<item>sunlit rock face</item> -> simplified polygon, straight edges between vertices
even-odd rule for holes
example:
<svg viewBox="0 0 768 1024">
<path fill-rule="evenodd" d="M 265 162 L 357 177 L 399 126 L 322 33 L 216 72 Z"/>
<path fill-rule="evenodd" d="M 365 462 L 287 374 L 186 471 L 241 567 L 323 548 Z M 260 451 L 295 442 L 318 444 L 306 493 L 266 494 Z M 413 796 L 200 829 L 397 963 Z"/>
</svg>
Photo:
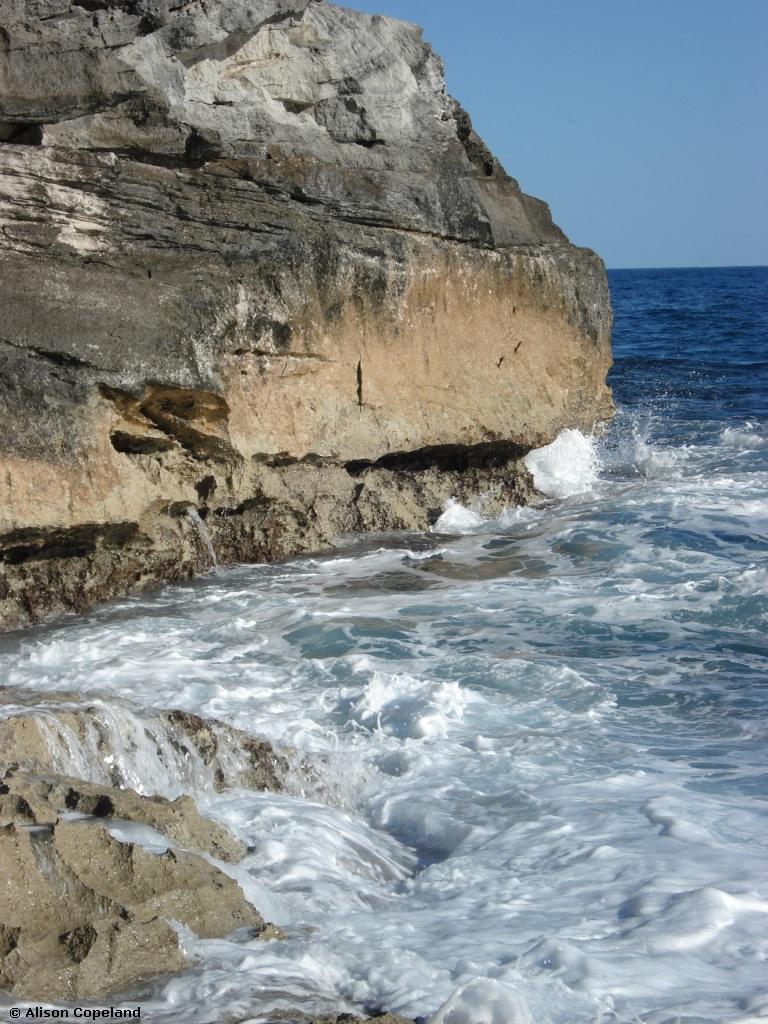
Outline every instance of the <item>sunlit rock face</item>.
<svg viewBox="0 0 768 1024">
<path fill-rule="evenodd" d="M 210 565 L 210 547 L 188 511 L 196 508 L 221 561 L 268 559 L 323 546 L 338 532 L 427 527 L 450 496 L 465 501 L 486 493 L 489 510 L 528 499 L 532 488 L 521 458 L 568 426 L 587 430 L 611 412 L 605 376 L 610 360 L 610 306 L 602 262 L 592 252 L 570 246 L 543 203 L 523 194 L 473 131 L 468 115 L 445 92 L 442 65 L 415 26 L 310 0 L 124 0 L 118 3 L 5 0 L 0 39 L 0 403 L 5 430 L 0 438 L 0 622 L 11 627 L 55 610 L 76 609 L 156 580 L 183 578 Z"/>
</svg>

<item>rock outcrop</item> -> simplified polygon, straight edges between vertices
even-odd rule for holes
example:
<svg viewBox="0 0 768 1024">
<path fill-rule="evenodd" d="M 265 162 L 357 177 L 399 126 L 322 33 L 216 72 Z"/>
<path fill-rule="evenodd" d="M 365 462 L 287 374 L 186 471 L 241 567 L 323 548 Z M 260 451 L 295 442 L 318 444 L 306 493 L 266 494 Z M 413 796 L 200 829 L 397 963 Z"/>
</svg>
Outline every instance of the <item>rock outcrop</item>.
<svg viewBox="0 0 768 1024">
<path fill-rule="evenodd" d="M 156 975 L 180 970 L 187 964 L 171 921 L 180 923 L 202 937 L 218 937 L 244 927 L 265 938 L 279 937 L 279 931 L 266 925 L 235 882 L 196 850 L 231 862 L 240 859 L 246 851 L 225 829 L 200 817 L 189 798 L 170 802 L 60 776 L 35 777 L 9 770 L 0 784 L 0 988 L 20 998 L 81 1000 L 123 990 Z M 112 833 L 116 826 L 147 825 L 157 834 L 158 848 L 151 850 Z"/>
<path fill-rule="evenodd" d="M 0 390 L 0 620 L 6 627 L 33 621 L 53 610 L 75 610 L 158 579 L 184 578 L 211 565 L 210 543 L 221 561 L 271 559 L 322 546 L 340 532 L 429 526 L 448 496 L 466 501 L 484 492 L 490 509 L 528 499 L 532 489 L 520 458 L 568 426 L 588 429 L 611 412 L 605 376 L 610 360 L 610 307 L 602 262 L 591 252 L 570 246 L 544 204 L 523 194 L 475 134 L 468 116 L 445 92 L 441 63 L 414 26 L 311 0 L 1 0 L 0 9 Z"/>
<path fill-rule="evenodd" d="M 225 724 L 176 710 L 139 714 L 123 702 L 47 693 L 41 705 L 35 695 L 3 688 L 0 692 L 0 902 L 0 988 L 20 998 L 71 1000 L 94 998 L 130 988 L 152 977 L 188 967 L 173 922 L 184 926 L 200 937 L 219 937 L 241 929 L 262 939 L 281 938 L 281 930 L 265 923 L 234 881 L 218 865 L 238 864 L 249 851 L 228 829 L 201 814 L 189 792 L 216 792 L 232 787 L 265 790 L 280 790 L 289 771 L 287 757 L 268 743 Z M 299 779 L 312 770 L 296 758 Z"/>
<path fill-rule="evenodd" d="M 0 689 L 4 704 L 0 727 L 0 989 L 17 998 L 71 1002 L 129 992 L 158 976 L 182 971 L 192 964 L 180 942 L 179 925 L 203 939 L 231 935 L 233 941 L 285 939 L 280 927 L 266 923 L 226 871 L 252 852 L 228 829 L 200 813 L 188 791 L 169 799 L 152 789 L 218 792 L 230 788 L 304 793 L 305 784 L 315 793 L 316 763 L 224 724 L 176 710 L 139 715 L 125 703 L 46 692 L 42 705 L 29 693 Z M 363 1020 L 350 1014 L 319 1019 L 298 1010 L 276 1011 L 274 1018 L 297 1024 L 357 1024 Z M 382 1024 L 408 1024 L 387 1014 L 374 1019 Z M 141 793 L 128 784 L 144 785 Z"/>
</svg>

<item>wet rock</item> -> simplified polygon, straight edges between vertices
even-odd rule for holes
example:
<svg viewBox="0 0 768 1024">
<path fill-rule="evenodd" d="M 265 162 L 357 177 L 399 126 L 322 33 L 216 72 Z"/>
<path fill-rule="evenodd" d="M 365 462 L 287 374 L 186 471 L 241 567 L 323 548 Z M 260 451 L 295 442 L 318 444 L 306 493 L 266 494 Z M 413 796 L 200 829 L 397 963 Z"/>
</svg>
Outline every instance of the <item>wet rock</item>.
<svg viewBox="0 0 768 1024">
<path fill-rule="evenodd" d="M 593 253 L 570 246 L 544 204 L 524 194 L 478 138 L 467 113 L 445 93 L 442 63 L 412 25 L 308 0 L 223 0 L 219 2 L 78 4 L 68 0 L 5 0 L 0 55 L 0 417 L 7 428 L 0 439 L 0 627 L 28 623 L 55 611 L 81 611 L 97 601 L 212 568 L 208 542 L 186 511 L 196 508 L 221 562 L 273 559 L 325 546 L 339 532 L 428 527 L 449 497 L 469 502 L 487 491 L 489 510 L 531 498 L 532 490 L 521 457 L 568 426 L 588 430 L 611 410 L 604 378 L 610 362 L 610 308 L 603 265 Z"/>
<path fill-rule="evenodd" d="M 214 769 L 214 783 L 217 789 L 235 786 L 254 790 L 277 791 L 283 788 L 285 775 L 288 770 L 288 763 L 284 753 L 278 752 L 270 742 L 249 735 L 231 726 L 186 712 L 175 710 L 163 713 L 162 717 L 175 737 L 185 736 L 206 765 Z M 175 739 L 183 750 L 184 739 Z"/>
<path fill-rule="evenodd" d="M 199 850 L 226 862 L 236 862 L 245 855 L 246 849 L 227 829 L 200 815 L 190 796 L 181 796 L 171 801 L 158 796 L 144 797 L 130 790 L 97 785 L 79 779 L 56 776 L 32 776 L 10 772 L 5 779 L 0 790 L 0 827 L 8 822 L 53 825 L 63 813 L 87 815 L 99 819 L 125 821 L 146 825 L 157 830 L 181 847 Z"/>
<path fill-rule="evenodd" d="M 176 849 L 171 849 L 160 855 L 144 851 L 138 844 L 119 842 L 111 837 L 106 827 L 60 821 L 54 828 L 54 840 L 57 853 L 86 886 L 106 895 L 116 904 L 128 908 L 136 921 L 149 921 L 158 917 L 178 921 L 202 937 L 214 937 L 230 933 L 240 927 L 263 927 L 262 918 L 246 901 L 238 885 L 226 875 L 198 856 Z"/>
<path fill-rule="evenodd" d="M 18 997 L 41 999 L 80 999 L 100 996 L 161 973 L 183 969 L 185 961 L 170 921 L 176 921 L 203 937 L 221 936 L 244 926 L 262 932 L 266 925 L 234 881 L 201 856 L 175 847 L 151 853 L 135 843 L 118 841 L 109 831 L 110 821 L 149 824 L 187 842 L 200 840 L 200 848 L 237 855 L 235 840 L 224 841 L 219 827 L 201 820 L 189 801 L 163 802 L 80 783 L 76 780 L 29 778 L 10 771 L 0 785 L 0 959 L 0 986 Z"/>
<path fill-rule="evenodd" d="M 115 698 L 87 700 L 71 695 L 48 692 L 42 704 L 37 695 L 0 687 L 0 700 L 6 705 L 0 721 L 0 764 L 17 765 L 29 772 L 64 774 L 115 787 L 139 788 L 145 794 L 173 795 L 190 788 L 217 790 L 233 787 L 276 791 L 282 789 L 288 768 L 287 752 L 276 750 L 269 742 L 249 735 L 227 724 L 178 710 L 141 714 Z"/>
</svg>

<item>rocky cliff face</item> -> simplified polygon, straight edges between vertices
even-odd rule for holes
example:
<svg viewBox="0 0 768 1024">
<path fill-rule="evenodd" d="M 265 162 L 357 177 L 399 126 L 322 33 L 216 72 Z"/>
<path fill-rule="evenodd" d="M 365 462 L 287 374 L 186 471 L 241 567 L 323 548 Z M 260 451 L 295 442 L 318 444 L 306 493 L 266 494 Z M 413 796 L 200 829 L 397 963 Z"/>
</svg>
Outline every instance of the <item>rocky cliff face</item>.
<svg viewBox="0 0 768 1024">
<path fill-rule="evenodd" d="M 0 622 L 7 627 L 37 619 L 50 610 L 77 609 L 153 580 L 185 577 L 211 563 L 205 532 L 221 560 L 260 560 L 317 547 L 350 530 L 426 527 L 448 497 L 485 496 L 490 508 L 526 499 L 531 489 L 520 458 L 570 425 L 588 429 L 609 413 L 610 308 L 603 266 L 594 253 L 570 246 L 542 203 L 523 194 L 474 133 L 468 115 L 445 93 L 442 65 L 414 26 L 309 0 L 0 0 L 0 410 Z"/>
</svg>

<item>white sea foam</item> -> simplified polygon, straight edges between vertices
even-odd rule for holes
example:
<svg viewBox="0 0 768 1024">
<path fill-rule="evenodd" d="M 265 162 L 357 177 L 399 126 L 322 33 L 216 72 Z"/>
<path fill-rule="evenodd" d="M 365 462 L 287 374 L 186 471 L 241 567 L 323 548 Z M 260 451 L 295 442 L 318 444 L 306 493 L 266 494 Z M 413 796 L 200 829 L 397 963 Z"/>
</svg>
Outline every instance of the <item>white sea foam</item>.
<svg viewBox="0 0 768 1024">
<path fill-rule="evenodd" d="M 468 983 L 453 993 L 450 998 L 430 1020 L 428 1024 L 531 1024 L 531 1019 L 522 996 L 504 984 L 489 978 L 482 978 Z"/>
<path fill-rule="evenodd" d="M 228 824 L 252 850 L 242 863 L 226 866 L 264 915 L 284 927 L 287 939 L 264 944 L 240 934 L 209 942 L 184 933 L 184 946 L 196 959 L 185 976 L 157 982 L 144 1004 L 156 1024 L 199 1023 L 241 1015 L 260 1023 L 275 1009 L 297 1006 L 315 1014 L 380 1007 L 437 1024 L 597 1024 L 758 1021 L 768 1005 L 762 970 L 768 957 L 765 868 L 768 827 L 764 812 L 766 570 L 763 565 L 768 479 L 764 448 L 715 428 L 702 446 L 662 446 L 650 425 L 637 422 L 619 444 L 600 443 L 603 478 L 596 481 L 593 442 L 579 434 L 531 456 L 550 496 L 585 496 L 487 519 L 452 503 L 432 536 L 344 544 L 343 554 L 221 573 L 202 586 L 174 588 L 98 611 L 86 618 L 0 640 L 3 679 L 48 714 L 46 691 L 89 692 L 99 730 L 49 734 L 62 770 L 119 778 L 144 792 L 193 793 L 202 812 Z M 159 727 L 157 709 L 173 707 L 216 718 L 296 748 L 285 793 L 216 792 L 205 767 L 186 760 Z M 162 846 L 156 837 L 115 824 L 122 837 Z"/>
<path fill-rule="evenodd" d="M 486 521 L 479 512 L 466 508 L 454 499 L 449 499 L 445 504 L 443 513 L 432 527 L 432 532 L 449 535 L 457 535 L 474 532 L 485 525 Z"/>
<path fill-rule="evenodd" d="M 757 425 L 747 420 L 742 427 L 727 427 L 722 430 L 720 436 L 721 442 L 725 445 L 743 450 L 751 450 L 765 446 L 768 440 L 755 430 Z"/>
<path fill-rule="evenodd" d="M 352 691 L 351 719 L 367 728 L 403 738 L 433 738 L 446 736 L 451 722 L 462 718 L 466 706 L 473 697 L 456 683 L 440 683 L 418 679 L 406 674 L 390 675 L 375 671 L 361 691 Z M 342 699 L 349 699 L 346 691 L 342 691 Z"/>
<path fill-rule="evenodd" d="M 525 458 L 524 463 L 533 476 L 535 486 L 541 493 L 554 498 L 565 498 L 590 491 L 597 481 L 599 473 L 599 464 L 594 440 L 577 430 L 568 428 L 563 430 L 551 444 L 531 452 Z"/>
<path fill-rule="evenodd" d="M 600 465 L 595 440 L 574 429 L 564 429 L 551 444 L 530 452 L 523 461 L 531 473 L 537 490 L 548 497 L 561 499 L 586 493 L 595 486 L 599 478 Z M 483 516 L 477 508 L 468 508 L 452 498 L 446 501 L 443 512 L 431 529 L 434 533 L 457 536 L 492 532 L 495 528 L 508 529 L 530 518 L 530 509 L 513 508 L 505 509 L 494 519 Z M 663 458 L 656 457 L 659 466 L 663 465 Z"/>
</svg>

